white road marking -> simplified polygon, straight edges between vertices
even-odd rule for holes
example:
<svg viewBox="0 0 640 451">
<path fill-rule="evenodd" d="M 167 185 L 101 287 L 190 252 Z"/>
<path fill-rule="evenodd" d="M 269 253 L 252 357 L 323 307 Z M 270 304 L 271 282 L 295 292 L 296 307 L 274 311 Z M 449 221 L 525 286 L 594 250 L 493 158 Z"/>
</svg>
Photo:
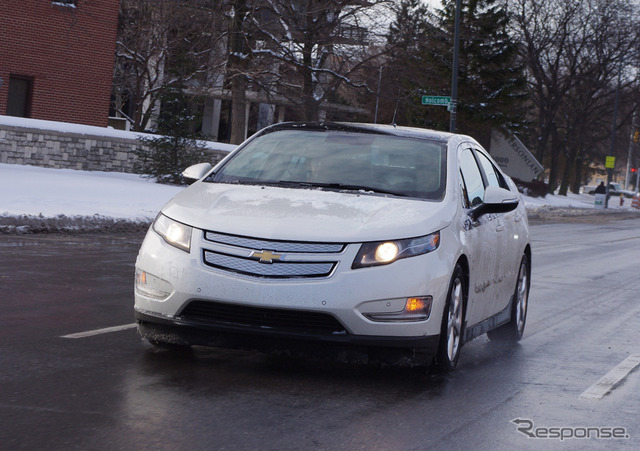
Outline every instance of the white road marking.
<svg viewBox="0 0 640 451">
<path fill-rule="evenodd" d="M 83 332 L 77 333 L 61 336 L 61 338 L 73 338 L 71 339 L 83 338 L 102 334 L 120 331 L 134 328 L 138 325 L 135 323 L 130 324 L 99 329 Z"/>
<path fill-rule="evenodd" d="M 579 398 L 586 399 L 601 399 L 628 375 L 632 371 L 640 364 L 640 354 L 633 354 L 628 357 L 580 395 Z"/>
</svg>

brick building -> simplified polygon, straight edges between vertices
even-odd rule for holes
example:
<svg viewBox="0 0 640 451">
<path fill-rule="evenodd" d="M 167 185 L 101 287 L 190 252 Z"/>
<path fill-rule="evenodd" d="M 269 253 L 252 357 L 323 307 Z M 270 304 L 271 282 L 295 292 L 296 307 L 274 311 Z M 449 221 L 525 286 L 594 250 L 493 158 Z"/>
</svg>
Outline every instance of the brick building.
<svg viewBox="0 0 640 451">
<path fill-rule="evenodd" d="M 0 114 L 107 127 L 118 22 L 119 0 L 0 0 L 2 11 L 0 15 Z"/>
</svg>

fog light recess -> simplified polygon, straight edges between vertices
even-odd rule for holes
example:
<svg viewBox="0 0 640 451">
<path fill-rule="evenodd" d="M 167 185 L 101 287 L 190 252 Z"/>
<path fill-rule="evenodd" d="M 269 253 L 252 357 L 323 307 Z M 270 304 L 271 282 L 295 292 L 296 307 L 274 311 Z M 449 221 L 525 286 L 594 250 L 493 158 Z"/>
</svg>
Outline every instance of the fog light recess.
<svg viewBox="0 0 640 451">
<path fill-rule="evenodd" d="M 380 322 L 416 321 L 424 321 L 428 319 L 431 313 L 432 301 L 432 296 L 423 296 L 419 297 L 408 297 L 403 310 L 398 312 L 388 312 L 362 313 L 365 317 L 373 321 Z"/>
<path fill-rule="evenodd" d="M 164 300 L 168 298 L 173 291 L 172 285 L 167 281 L 144 271 L 136 268 L 135 279 L 135 288 L 137 293 L 143 296 L 151 298 L 155 300 Z"/>
</svg>

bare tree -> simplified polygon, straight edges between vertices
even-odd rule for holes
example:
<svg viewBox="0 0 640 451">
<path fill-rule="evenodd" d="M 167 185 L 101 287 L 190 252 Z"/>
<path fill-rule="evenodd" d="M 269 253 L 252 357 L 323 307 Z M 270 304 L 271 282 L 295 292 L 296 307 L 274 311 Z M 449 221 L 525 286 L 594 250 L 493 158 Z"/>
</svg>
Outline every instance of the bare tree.
<svg viewBox="0 0 640 451">
<path fill-rule="evenodd" d="M 224 14 L 225 4 L 214 0 L 121 0 L 119 32 L 116 49 L 116 64 L 114 78 L 115 109 L 131 119 L 135 130 L 153 129 L 153 119 L 159 112 L 159 100 L 163 91 L 177 85 L 189 86 L 206 83 L 207 74 L 214 70 L 219 70 L 227 55 L 215 58 L 218 41 L 226 39 L 227 30 Z"/>
<path fill-rule="evenodd" d="M 341 87 L 369 89 L 361 69 L 370 61 L 378 57 L 371 44 L 377 41 L 385 28 L 379 25 L 387 19 L 383 8 L 393 2 L 389 0 L 366 1 L 362 0 L 265 0 L 257 3 L 252 23 L 257 33 L 252 53 L 259 62 L 259 75 L 254 81 L 266 94 L 283 96 L 292 104 L 302 106 L 304 120 L 316 120 L 323 117 L 323 107 L 329 100 L 335 100 Z"/>
<path fill-rule="evenodd" d="M 561 118 L 566 125 L 562 130 L 566 138 L 565 164 L 560 181 L 559 194 L 566 194 L 570 185 L 573 184 L 573 191 L 578 193 L 584 166 L 594 161 L 603 162 L 603 153 L 611 151 L 612 128 L 616 131 L 622 123 L 629 122 L 631 112 L 635 109 L 636 95 L 620 95 L 631 92 L 636 84 L 636 76 L 628 71 L 637 58 L 634 55 L 638 42 L 635 27 L 636 20 L 629 20 L 635 15 L 630 5 L 625 2 L 614 5 L 609 2 L 598 1 L 589 5 L 589 9 L 583 21 L 585 32 L 584 45 L 580 46 L 579 62 L 574 86 L 563 103 Z M 622 114 L 617 115 L 618 122 L 613 125 L 613 110 L 618 97 L 618 109 Z"/>
<path fill-rule="evenodd" d="M 239 144 L 245 139 L 245 117 L 246 93 L 249 79 L 248 72 L 251 68 L 252 53 L 250 48 L 248 18 L 249 12 L 246 0 L 233 0 L 232 4 L 229 43 L 229 53 L 226 73 L 231 85 L 232 99 L 232 110 L 230 143 Z"/>
<path fill-rule="evenodd" d="M 566 193 L 569 183 L 578 171 L 578 164 L 597 144 L 606 141 L 606 121 L 610 124 L 619 73 L 623 90 L 634 81 L 625 75 L 630 64 L 635 63 L 634 50 L 637 46 L 637 34 L 633 28 L 636 15 L 629 2 L 622 0 L 551 0 L 543 2 L 532 0 L 513 0 L 509 5 L 516 19 L 514 31 L 522 43 L 521 53 L 528 70 L 529 87 L 536 117 L 533 137 L 529 140 L 535 144 L 537 158 L 549 168 L 549 188 L 552 192 L 560 184 L 562 193 Z"/>
</svg>

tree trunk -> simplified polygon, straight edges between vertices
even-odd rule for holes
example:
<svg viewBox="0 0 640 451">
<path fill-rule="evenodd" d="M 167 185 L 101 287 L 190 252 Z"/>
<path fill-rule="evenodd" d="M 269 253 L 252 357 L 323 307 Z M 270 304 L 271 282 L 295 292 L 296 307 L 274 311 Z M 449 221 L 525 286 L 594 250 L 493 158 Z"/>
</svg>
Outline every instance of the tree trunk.
<svg viewBox="0 0 640 451">
<path fill-rule="evenodd" d="M 575 171 L 575 175 L 572 182 L 571 187 L 571 192 L 575 194 L 579 194 L 579 191 L 582 184 L 582 176 L 584 163 L 582 158 L 578 157 L 576 161 Z"/>
<path fill-rule="evenodd" d="M 558 155 L 560 152 L 560 146 L 558 132 L 554 125 L 551 134 L 551 142 L 552 144 L 551 153 L 550 170 L 549 175 L 548 190 L 549 194 L 553 194 L 555 190 L 557 185 L 558 171 Z"/>
<path fill-rule="evenodd" d="M 574 145 L 570 150 L 568 159 L 566 161 L 560 186 L 559 193 L 561 195 L 566 196 L 569 188 L 569 185 L 573 175 L 575 174 L 575 169 L 578 153 L 577 149 Z"/>
<path fill-rule="evenodd" d="M 307 121 L 314 121 L 318 120 L 318 112 L 317 103 L 314 97 L 315 85 L 314 81 L 312 51 L 313 53 L 313 44 L 305 41 L 303 49 L 303 65 L 302 69 L 303 73 L 303 91 L 304 113 L 304 119 Z"/>
<path fill-rule="evenodd" d="M 231 79 L 232 101 L 230 144 L 239 144 L 244 141 L 245 137 L 246 121 L 246 90 L 248 85 L 246 73 L 248 55 L 245 49 L 243 27 L 245 17 L 247 13 L 246 0 L 234 0 L 233 6 L 234 11 L 229 42 L 229 51 L 230 53 L 228 61 L 229 72 Z"/>
</svg>

